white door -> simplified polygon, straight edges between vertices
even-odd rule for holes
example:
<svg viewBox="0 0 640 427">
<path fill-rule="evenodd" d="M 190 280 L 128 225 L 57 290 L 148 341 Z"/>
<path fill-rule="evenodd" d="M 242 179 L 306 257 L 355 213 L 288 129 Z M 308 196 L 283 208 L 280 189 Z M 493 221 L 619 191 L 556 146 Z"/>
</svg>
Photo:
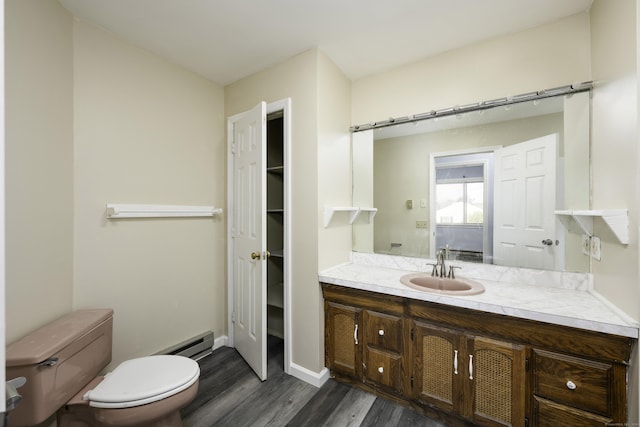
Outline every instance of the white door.
<svg viewBox="0 0 640 427">
<path fill-rule="evenodd" d="M 556 181 L 558 134 L 553 134 L 496 150 L 495 157 L 494 231 L 494 258 L 496 264 L 541 269 L 554 269 L 556 257 L 556 220 L 554 212 L 556 208 Z"/>
<path fill-rule="evenodd" d="M 267 378 L 267 357 L 266 284 L 266 188 L 265 180 L 266 156 L 266 105 L 263 101 L 251 110 L 229 119 L 233 134 L 232 153 L 233 162 L 231 166 L 233 171 L 232 220 L 231 230 L 232 240 L 233 309 L 232 320 L 234 346 L 262 381 Z"/>
</svg>

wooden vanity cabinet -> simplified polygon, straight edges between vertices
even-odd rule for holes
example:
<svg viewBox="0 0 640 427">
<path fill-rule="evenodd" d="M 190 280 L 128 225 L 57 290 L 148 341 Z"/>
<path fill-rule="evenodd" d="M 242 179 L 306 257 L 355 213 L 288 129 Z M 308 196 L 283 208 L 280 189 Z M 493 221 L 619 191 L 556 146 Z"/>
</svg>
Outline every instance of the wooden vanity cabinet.
<svg viewBox="0 0 640 427">
<path fill-rule="evenodd" d="M 326 364 L 335 378 L 356 385 L 411 406 L 450 425 L 576 427 L 622 424 L 627 422 L 627 369 L 635 339 L 445 305 L 387 295 L 327 284 L 322 284 L 325 301 L 325 336 Z"/>
<path fill-rule="evenodd" d="M 523 426 L 525 422 L 526 402 L 525 391 L 526 361 L 525 348 L 519 345 L 476 336 L 471 336 L 461 331 L 417 321 L 412 323 L 413 335 L 413 353 L 412 357 L 414 361 L 412 397 L 424 404 L 440 408 L 448 412 L 457 414 L 479 425 L 492 426 Z"/>
<path fill-rule="evenodd" d="M 401 299 L 386 296 L 382 297 L 374 294 L 372 298 L 364 298 L 357 292 L 336 292 L 332 289 L 325 288 L 325 364 L 337 378 L 352 382 L 359 382 L 388 393 L 402 395 L 404 390 L 402 358 L 403 348 L 403 322 L 402 318 L 403 310 Z"/>
</svg>

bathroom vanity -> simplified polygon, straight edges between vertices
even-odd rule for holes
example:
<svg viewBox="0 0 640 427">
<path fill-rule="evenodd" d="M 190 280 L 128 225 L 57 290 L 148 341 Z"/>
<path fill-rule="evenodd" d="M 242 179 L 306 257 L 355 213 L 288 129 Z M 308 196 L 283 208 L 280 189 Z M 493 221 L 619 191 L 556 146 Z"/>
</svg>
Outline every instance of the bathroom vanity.
<svg viewBox="0 0 640 427">
<path fill-rule="evenodd" d="M 399 283 L 399 277 L 407 271 L 381 266 L 347 264 L 321 273 L 320 277 L 325 303 L 325 361 L 333 377 L 411 406 L 450 425 L 527 426 L 601 426 L 627 422 L 627 370 L 638 333 L 637 325 L 622 318 L 587 291 L 525 285 L 508 285 L 483 282 L 488 290 L 483 295 L 452 297 L 412 290 Z M 543 308 L 535 308 L 550 295 L 556 295 L 557 300 L 564 299 L 564 305 L 552 300 Z M 581 319 L 577 314 L 567 315 L 566 310 L 576 312 L 590 309 Z M 553 309 L 554 303 L 566 308 Z M 535 292 L 543 295 L 537 302 Z"/>
</svg>

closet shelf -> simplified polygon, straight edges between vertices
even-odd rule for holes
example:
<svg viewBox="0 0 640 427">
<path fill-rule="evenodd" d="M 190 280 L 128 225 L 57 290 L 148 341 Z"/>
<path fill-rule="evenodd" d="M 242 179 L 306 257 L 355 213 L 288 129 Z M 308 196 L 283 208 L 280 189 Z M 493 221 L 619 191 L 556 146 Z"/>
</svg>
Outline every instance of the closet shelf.
<svg viewBox="0 0 640 427">
<path fill-rule="evenodd" d="M 555 214 L 565 218 L 572 218 L 580 227 L 584 233 L 591 237 L 593 234 L 593 218 L 601 218 L 607 225 L 615 235 L 620 243 L 626 245 L 629 243 L 629 226 L 628 209 L 611 209 L 609 210 L 561 210 L 555 211 Z"/>
<path fill-rule="evenodd" d="M 270 166 L 272 167 L 267 167 L 266 170 L 268 172 L 276 174 L 283 174 L 284 172 L 284 166 Z"/>
<path fill-rule="evenodd" d="M 371 221 L 377 212 L 377 208 L 351 207 L 325 207 L 324 216 L 324 227 L 327 228 L 335 213 L 340 212 L 349 212 L 349 224 L 353 224 L 354 222 L 361 213 L 368 213 L 368 221 Z"/>
<path fill-rule="evenodd" d="M 211 206 L 164 205 L 144 204 L 111 204 L 106 204 L 107 218 L 111 219 L 124 218 L 147 218 L 170 217 L 210 217 L 222 214 L 222 209 Z"/>
<path fill-rule="evenodd" d="M 284 308 L 284 296 L 283 298 L 284 290 L 283 292 L 284 282 L 278 282 L 268 285 L 267 299 L 267 304 L 270 306 L 280 308 Z"/>
</svg>

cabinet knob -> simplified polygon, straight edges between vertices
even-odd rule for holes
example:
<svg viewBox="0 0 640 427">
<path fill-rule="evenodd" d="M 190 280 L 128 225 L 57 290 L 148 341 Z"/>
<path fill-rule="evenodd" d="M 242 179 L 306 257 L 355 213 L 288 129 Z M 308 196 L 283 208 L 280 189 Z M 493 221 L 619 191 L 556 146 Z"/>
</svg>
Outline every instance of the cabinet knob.
<svg viewBox="0 0 640 427">
<path fill-rule="evenodd" d="M 575 390 L 577 387 L 575 383 L 569 380 L 568 382 L 567 380 L 566 387 L 570 390 Z"/>
<path fill-rule="evenodd" d="M 379 367 L 378 370 L 378 372 L 382 374 L 384 371 L 383 367 Z"/>
<path fill-rule="evenodd" d="M 383 329 L 379 329 L 378 333 L 380 336 L 384 336 L 385 333 Z"/>
</svg>

